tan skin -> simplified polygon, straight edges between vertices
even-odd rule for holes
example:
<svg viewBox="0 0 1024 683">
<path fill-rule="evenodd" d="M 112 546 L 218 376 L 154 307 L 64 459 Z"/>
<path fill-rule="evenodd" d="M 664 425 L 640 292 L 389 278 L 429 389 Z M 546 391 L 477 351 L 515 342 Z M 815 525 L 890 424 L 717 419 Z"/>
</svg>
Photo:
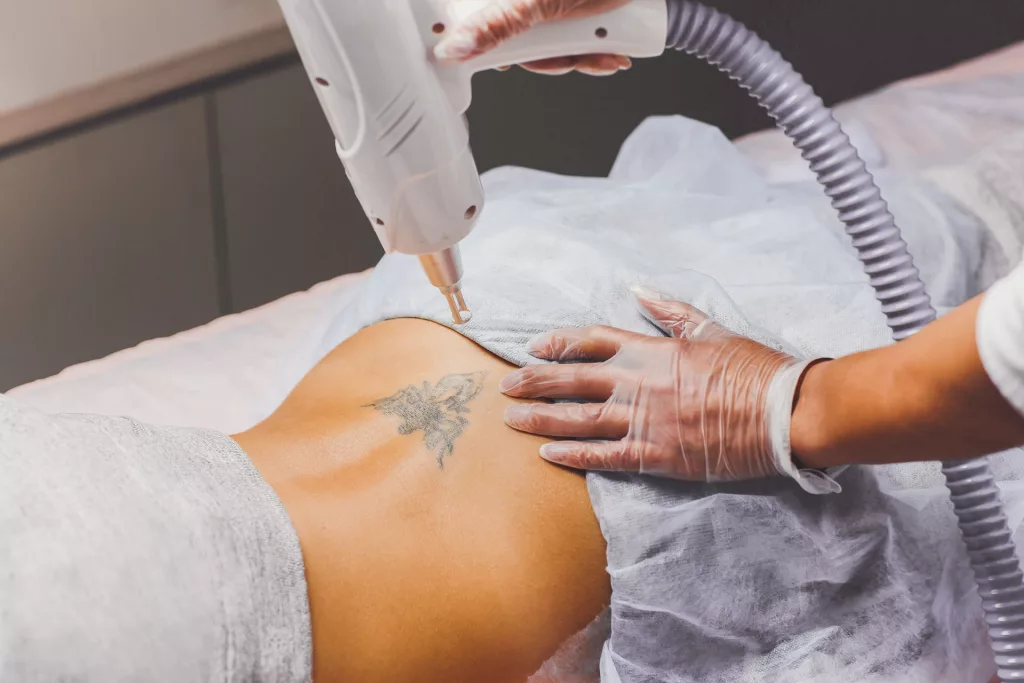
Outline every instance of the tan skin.
<svg viewBox="0 0 1024 683">
<path fill-rule="evenodd" d="M 554 466 L 535 457 L 543 439 L 513 432 L 503 425 L 503 411 L 514 402 L 497 391 L 497 382 L 512 367 L 452 331 L 422 320 L 393 320 L 373 326 L 348 339 L 312 370 L 271 418 L 235 438 L 281 498 L 298 533 L 305 563 L 314 639 L 314 677 L 317 682 L 390 683 L 522 683 L 544 663 L 564 641 L 587 626 L 610 602 L 610 585 L 605 570 L 605 546 L 581 475 Z M 367 406 L 406 387 L 461 373 L 486 373 L 479 394 L 467 403 L 469 423 L 440 468 L 436 453 L 426 448 L 423 431 L 399 435 L 401 419 Z"/>
</svg>

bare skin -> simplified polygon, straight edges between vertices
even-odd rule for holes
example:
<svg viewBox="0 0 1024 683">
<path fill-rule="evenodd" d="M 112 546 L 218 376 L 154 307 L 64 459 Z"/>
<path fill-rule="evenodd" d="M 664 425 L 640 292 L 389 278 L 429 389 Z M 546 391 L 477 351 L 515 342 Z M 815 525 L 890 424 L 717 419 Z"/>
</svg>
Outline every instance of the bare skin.
<svg viewBox="0 0 1024 683">
<path fill-rule="evenodd" d="M 281 498 L 298 533 L 304 556 L 314 638 L 314 678 L 321 682 L 522 683 L 566 640 L 589 624 L 607 606 L 611 592 L 605 568 L 605 546 L 581 476 L 536 458 L 542 439 L 509 431 L 502 422 L 505 409 L 515 401 L 499 393 L 496 385 L 511 367 L 456 333 L 424 320 L 394 320 L 367 328 L 341 345 L 313 369 L 271 418 L 235 438 Z"/>
</svg>

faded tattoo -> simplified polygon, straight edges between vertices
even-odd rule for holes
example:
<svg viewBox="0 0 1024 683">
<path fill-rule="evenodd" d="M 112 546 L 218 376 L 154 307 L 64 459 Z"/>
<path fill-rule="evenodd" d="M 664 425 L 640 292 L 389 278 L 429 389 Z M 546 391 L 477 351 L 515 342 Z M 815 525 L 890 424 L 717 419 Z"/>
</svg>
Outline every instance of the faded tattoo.
<svg viewBox="0 0 1024 683">
<path fill-rule="evenodd" d="M 486 372 L 447 375 L 434 385 L 424 381 L 421 386 L 410 385 L 391 396 L 367 405 L 386 415 L 400 417 L 402 421 L 397 432 L 402 435 L 410 435 L 418 431 L 424 431 L 424 443 L 436 456 L 439 467 L 444 468 L 444 459 L 452 454 L 455 441 L 469 424 L 469 420 L 463 416 L 471 412 L 467 404 L 481 393 Z"/>
</svg>

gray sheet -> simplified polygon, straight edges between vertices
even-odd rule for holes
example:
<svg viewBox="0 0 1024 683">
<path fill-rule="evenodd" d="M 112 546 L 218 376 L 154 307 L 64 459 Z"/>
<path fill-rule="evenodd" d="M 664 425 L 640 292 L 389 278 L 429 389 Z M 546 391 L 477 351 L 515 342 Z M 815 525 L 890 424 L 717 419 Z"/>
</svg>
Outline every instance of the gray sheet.
<svg viewBox="0 0 1024 683">
<path fill-rule="evenodd" d="M 70 415 L 51 416 L 27 409 L 0 395 L 0 614 L 0 680 L 21 683 L 69 681 L 108 683 L 143 681 L 175 683 L 201 681 L 297 683 L 311 679 L 311 639 L 303 564 L 298 540 L 280 501 L 231 439 L 213 431 L 152 427 L 129 419 Z"/>
</svg>

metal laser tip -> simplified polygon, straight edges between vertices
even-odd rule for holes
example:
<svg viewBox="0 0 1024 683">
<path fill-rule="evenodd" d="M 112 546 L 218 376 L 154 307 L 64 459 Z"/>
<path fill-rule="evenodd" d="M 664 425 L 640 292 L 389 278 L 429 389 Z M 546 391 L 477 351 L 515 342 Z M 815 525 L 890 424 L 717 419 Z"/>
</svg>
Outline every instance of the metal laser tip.
<svg viewBox="0 0 1024 683">
<path fill-rule="evenodd" d="M 452 315 L 452 320 L 455 325 L 462 325 L 468 323 L 472 318 L 472 314 L 467 305 L 460 289 L 454 289 L 450 291 L 442 291 L 449 305 Z"/>
</svg>

